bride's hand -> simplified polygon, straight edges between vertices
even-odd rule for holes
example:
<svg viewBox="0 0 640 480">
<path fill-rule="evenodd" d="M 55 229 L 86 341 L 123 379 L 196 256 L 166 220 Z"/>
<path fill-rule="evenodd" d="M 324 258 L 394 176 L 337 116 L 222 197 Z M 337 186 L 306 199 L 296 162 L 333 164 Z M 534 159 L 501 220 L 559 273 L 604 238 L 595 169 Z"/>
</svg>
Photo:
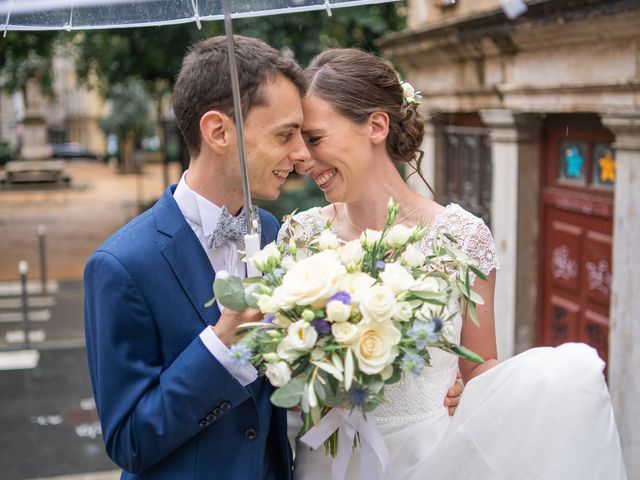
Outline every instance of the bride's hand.
<svg viewBox="0 0 640 480">
<path fill-rule="evenodd" d="M 444 401 L 444 406 L 448 408 L 448 412 L 450 416 L 453 416 L 458 405 L 460 400 L 461 395 L 463 391 L 463 386 L 461 382 L 461 373 L 458 371 L 456 381 L 452 387 L 447 391 L 447 395 Z"/>
</svg>

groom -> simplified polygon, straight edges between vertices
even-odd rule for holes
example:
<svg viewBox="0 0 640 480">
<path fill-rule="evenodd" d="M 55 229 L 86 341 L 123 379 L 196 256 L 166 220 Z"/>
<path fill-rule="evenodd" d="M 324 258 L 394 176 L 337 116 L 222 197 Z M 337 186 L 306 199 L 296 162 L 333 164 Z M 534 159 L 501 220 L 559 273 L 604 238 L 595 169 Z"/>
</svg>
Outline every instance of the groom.
<svg viewBox="0 0 640 480">
<path fill-rule="evenodd" d="M 264 377 L 258 378 L 255 369 L 235 366 L 228 347 L 238 324 L 258 320 L 257 311 L 236 312 L 204 307 L 212 295 L 211 284 L 218 270 L 244 275 L 244 265 L 237 252 L 243 248 L 236 224 L 243 202 L 226 43 L 224 37 L 215 37 L 197 43 L 186 56 L 174 89 L 174 106 L 177 122 L 190 151 L 190 166 L 176 187 L 172 186 L 154 206 L 115 233 L 90 258 L 85 269 L 85 326 L 90 373 L 107 453 L 123 470 L 122 479 L 290 479 L 292 467 L 286 432 L 286 412 L 269 404 L 271 389 Z M 299 66 L 259 40 L 237 36 L 235 42 L 252 197 L 273 200 L 294 164 L 308 159 L 308 152 L 301 136 L 303 77 Z M 275 240 L 279 223 L 267 212 L 259 211 L 262 245 Z"/>
</svg>

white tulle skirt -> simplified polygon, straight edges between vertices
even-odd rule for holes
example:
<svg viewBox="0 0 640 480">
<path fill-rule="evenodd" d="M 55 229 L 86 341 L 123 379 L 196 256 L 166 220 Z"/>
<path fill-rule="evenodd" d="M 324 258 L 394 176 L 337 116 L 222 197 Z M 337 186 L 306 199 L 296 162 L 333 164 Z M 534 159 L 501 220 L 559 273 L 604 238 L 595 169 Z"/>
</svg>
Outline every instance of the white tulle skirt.
<svg viewBox="0 0 640 480">
<path fill-rule="evenodd" d="M 537 479 L 580 480 L 622 480 L 626 478 L 619 440 L 609 395 L 603 374 L 604 364 L 593 349 L 583 344 L 566 344 L 556 348 L 535 348 L 507 360 L 467 383 L 455 416 L 449 417 L 444 407 L 441 415 L 426 421 L 397 424 L 379 423 L 378 428 L 390 452 L 390 468 L 386 479 L 445 480 Z M 313 451 L 297 442 L 294 479 L 299 480 L 330 480 L 332 458 L 325 456 L 323 448 Z M 360 454 L 356 450 L 351 458 L 346 479 L 360 480 Z"/>
</svg>

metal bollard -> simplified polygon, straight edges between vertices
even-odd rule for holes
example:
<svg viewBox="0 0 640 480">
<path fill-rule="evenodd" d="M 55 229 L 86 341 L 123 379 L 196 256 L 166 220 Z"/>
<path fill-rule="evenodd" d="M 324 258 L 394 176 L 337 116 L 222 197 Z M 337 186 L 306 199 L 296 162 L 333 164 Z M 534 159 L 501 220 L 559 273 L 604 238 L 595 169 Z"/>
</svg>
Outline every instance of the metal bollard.
<svg viewBox="0 0 640 480">
<path fill-rule="evenodd" d="M 46 256 L 46 228 L 43 224 L 38 226 L 39 246 L 40 262 L 41 284 L 42 293 L 45 294 L 47 293 L 47 279 Z"/>
<path fill-rule="evenodd" d="M 27 293 L 27 285 L 28 263 L 26 260 L 21 260 L 18 265 L 18 269 L 21 277 L 22 297 L 23 328 L 24 334 L 24 343 L 25 349 L 30 349 L 29 330 L 30 330 L 28 310 Z"/>
</svg>

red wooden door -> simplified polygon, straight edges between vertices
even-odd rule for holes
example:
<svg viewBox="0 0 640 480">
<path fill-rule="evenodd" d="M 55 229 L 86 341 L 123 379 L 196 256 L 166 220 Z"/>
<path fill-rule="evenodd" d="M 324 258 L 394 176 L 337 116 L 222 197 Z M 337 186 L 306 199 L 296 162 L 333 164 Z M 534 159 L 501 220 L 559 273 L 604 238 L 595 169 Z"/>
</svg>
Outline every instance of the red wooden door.
<svg viewBox="0 0 640 480">
<path fill-rule="evenodd" d="M 609 309 L 611 288 L 611 265 L 613 194 L 615 183 L 615 153 L 612 146 L 613 135 L 601 126 L 596 116 L 553 116 L 547 120 L 543 148 L 543 180 L 541 199 L 541 236 L 540 279 L 541 304 L 539 336 L 542 344 L 554 346 L 565 342 L 578 341 L 587 343 L 597 349 L 600 356 L 606 361 L 608 354 Z"/>
</svg>

